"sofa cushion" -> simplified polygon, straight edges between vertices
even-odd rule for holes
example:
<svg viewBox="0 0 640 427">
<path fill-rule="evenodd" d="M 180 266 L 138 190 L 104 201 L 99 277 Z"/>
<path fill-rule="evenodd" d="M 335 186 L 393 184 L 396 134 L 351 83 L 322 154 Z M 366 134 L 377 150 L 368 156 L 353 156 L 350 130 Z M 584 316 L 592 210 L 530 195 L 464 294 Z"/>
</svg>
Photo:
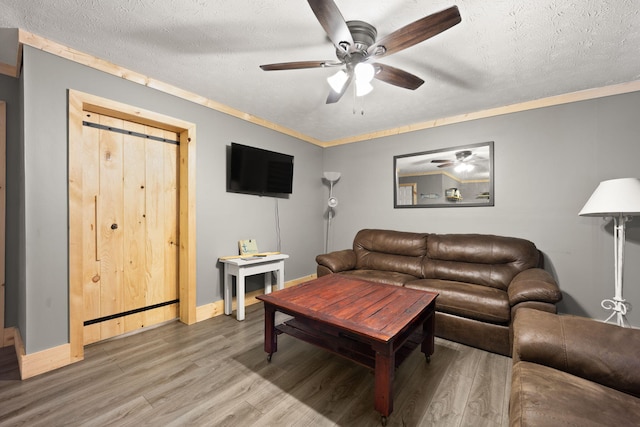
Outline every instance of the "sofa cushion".
<svg viewBox="0 0 640 427">
<path fill-rule="evenodd" d="M 433 279 L 441 279 L 478 284 L 506 290 L 514 276 L 524 270 L 536 267 L 539 261 L 539 252 L 533 243 L 524 239 L 491 235 L 467 234 L 446 234 L 442 235 L 430 234 L 428 238 L 426 255 L 424 259 L 422 273 L 424 278 Z"/>
<path fill-rule="evenodd" d="M 351 270 L 338 273 L 339 274 L 373 282 L 401 286 L 408 282 L 416 280 L 416 277 L 411 275 L 391 271 L 371 270 Z"/>
<path fill-rule="evenodd" d="M 628 425 L 631 420 L 640 420 L 640 400 L 632 396 L 585 379 L 548 367 L 524 361 L 520 361 L 513 366 L 509 414 L 510 426 L 579 426 L 583 427 L 594 426 L 619 426 Z"/>
<path fill-rule="evenodd" d="M 423 279 L 407 282 L 404 287 L 434 292 L 440 294 L 436 300 L 436 311 L 452 314 L 476 320 L 498 324 L 507 324 L 511 317 L 509 300 L 506 292 L 492 287 L 439 279 Z"/>
<path fill-rule="evenodd" d="M 389 272 L 397 272 L 419 277 L 422 273 L 422 260 L 427 251 L 427 233 L 416 233 L 387 230 L 379 230 L 365 229 L 358 232 L 354 239 L 353 249 L 356 255 L 356 269 L 363 270 L 377 270 Z"/>
</svg>

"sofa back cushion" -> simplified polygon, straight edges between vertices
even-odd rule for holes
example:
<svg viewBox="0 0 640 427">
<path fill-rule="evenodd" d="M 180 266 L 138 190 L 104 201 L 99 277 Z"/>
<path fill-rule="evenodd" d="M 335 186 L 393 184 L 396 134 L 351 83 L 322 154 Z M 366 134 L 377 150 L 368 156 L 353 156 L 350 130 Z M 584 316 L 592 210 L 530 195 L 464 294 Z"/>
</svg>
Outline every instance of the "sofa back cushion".
<svg viewBox="0 0 640 427">
<path fill-rule="evenodd" d="M 354 239 L 353 249 L 356 255 L 356 269 L 391 271 L 409 274 L 419 278 L 422 273 L 422 262 L 427 250 L 427 234 L 386 230 L 365 229 L 358 232 Z"/>
<path fill-rule="evenodd" d="M 538 266 L 539 252 L 533 243 L 524 239 L 491 235 L 469 234 L 430 234 L 427 243 L 427 253 L 423 263 L 423 277 L 430 279 L 440 279 L 472 283 L 506 290 L 513 277 L 520 272 Z"/>
</svg>

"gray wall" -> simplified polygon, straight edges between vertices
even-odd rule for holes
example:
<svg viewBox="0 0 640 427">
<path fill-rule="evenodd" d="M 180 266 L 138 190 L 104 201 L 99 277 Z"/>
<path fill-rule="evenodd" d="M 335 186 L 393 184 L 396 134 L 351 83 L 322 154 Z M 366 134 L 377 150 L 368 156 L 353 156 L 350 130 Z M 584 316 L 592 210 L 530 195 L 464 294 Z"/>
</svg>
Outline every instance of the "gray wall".
<svg viewBox="0 0 640 427">
<path fill-rule="evenodd" d="M 340 201 L 332 226 L 331 250 L 351 247 L 353 236 L 360 228 L 381 228 L 442 233 L 475 232 L 529 238 L 544 252 L 547 269 L 555 275 L 564 294 L 560 311 L 604 319 L 609 315 L 600 306 L 601 299 L 613 297 L 613 241 L 611 225 L 598 218 L 579 217 L 578 213 L 601 180 L 625 177 L 640 177 L 640 119 L 640 92 L 506 115 L 330 148 L 324 151 L 324 169 L 342 172 L 342 177 L 333 190 Z M 486 141 L 495 141 L 495 207 L 393 209 L 393 156 Z M 633 326 L 640 327 L 640 217 L 628 224 L 627 235 L 624 296 L 634 307 L 628 316 Z"/>
<path fill-rule="evenodd" d="M 6 191 L 6 219 L 5 284 L 5 326 L 18 326 L 20 313 L 24 324 L 24 306 L 20 297 L 20 291 L 24 292 L 24 276 L 25 267 L 24 262 L 24 182 L 23 153 L 21 141 L 22 136 L 21 132 L 22 128 L 21 85 L 19 80 L 8 76 L 0 75 L 0 99 L 6 103 L 7 124 L 6 169 L 7 182 Z"/>
<path fill-rule="evenodd" d="M 28 354 L 68 342 L 67 129 L 67 90 L 74 89 L 195 123 L 197 128 L 196 185 L 197 268 L 197 306 L 222 300 L 222 269 L 216 260 L 221 256 L 237 253 L 237 240 L 256 237 L 261 250 L 276 250 L 276 198 L 226 193 L 226 147 L 236 142 L 295 155 L 293 193 L 288 199 L 277 199 L 281 234 L 281 250 L 291 256 L 286 264 L 285 279 L 290 280 L 315 272 L 314 256 L 323 251 L 323 234 L 321 225 L 324 202 L 322 198 L 322 148 L 200 106 L 25 46 L 24 51 L 24 140 L 26 248 L 25 323 L 19 325 Z"/>
</svg>

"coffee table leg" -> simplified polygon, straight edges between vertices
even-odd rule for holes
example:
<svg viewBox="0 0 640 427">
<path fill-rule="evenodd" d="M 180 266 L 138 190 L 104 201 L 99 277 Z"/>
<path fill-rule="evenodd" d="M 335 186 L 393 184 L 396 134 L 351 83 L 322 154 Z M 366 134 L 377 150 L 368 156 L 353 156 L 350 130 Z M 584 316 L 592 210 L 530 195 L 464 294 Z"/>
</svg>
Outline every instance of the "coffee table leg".
<svg viewBox="0 0 640 427">
<path fill-rule="evenodd" d="M 435 313 L 432 313 L 429 317 L 423 324 L 423 340 L 421 346 L 421 350 L 425 355 L 427 362 L 430 362 L 430 356 L 434 353 L 435 347 L 434 339 L 435 329 Z"/>
<path fill-rule="evenodd" d="M 375 397 L 375 402 L 374 407 L 382 416 L 382 424 L 386 425 L 386 418 L 390 415 L 393 410 L 393 396 L 392 394 L 395 365 L 395 359 L 391 344 L 382 349 L 376 349 L 375 370 L 375 385 L 374 389 Z"/>
<path fill-rule="evenodd" d="M 277 337 L 275 329 L 275 308 L 270 304 L 264 303 L 265 317 L 265 336 L 264 349 L 268 354 L 267 359 L 270 363 L 273 353 L 277 352 Z"/>
</svg>

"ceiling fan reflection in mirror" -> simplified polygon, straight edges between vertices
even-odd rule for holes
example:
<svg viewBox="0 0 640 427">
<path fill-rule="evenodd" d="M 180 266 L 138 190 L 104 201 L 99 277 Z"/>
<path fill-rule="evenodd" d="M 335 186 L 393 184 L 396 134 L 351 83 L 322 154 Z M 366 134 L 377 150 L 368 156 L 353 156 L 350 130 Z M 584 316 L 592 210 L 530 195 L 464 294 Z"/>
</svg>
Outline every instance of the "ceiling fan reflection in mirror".
<svg viewBox="0 0 640 427">
<path fill-rule="evenodd" d="M 374 78 L 389 84 L 408 89 L 415 90 L 424 83 L 422 79 L 408 72 L 376 61 L 424 41 L 462 22 L 457 6 L 426 16 L 405 26 L 378 40 L 376 27 L 362 21 L 345 21 L 334 0 L 308 0 L 308 3 L 336 49 L 337 60 L 315 61 L 304 61 L 268 64 L 259 67 L 266 71 L 332 67 L 345 67 L 327 79 L 331 88 L 326 104 L 334 103 L 340 100 L 354 78 L 356 96 L 364 96 L 373 89 L 371 82 Z"/>
<path fill-rule="evenodd" d="M 455 159 L 437 159 L 431 160 L 431 163 L 438 164 L 437 168 L 445 168 L 455 166 L 456 172 L 460 172 L 469 171 L 473 170 L 475 161 L 487 160 L 478 156 L 470 150 L 462 150 L 455 153 Z"/>
</svg>

